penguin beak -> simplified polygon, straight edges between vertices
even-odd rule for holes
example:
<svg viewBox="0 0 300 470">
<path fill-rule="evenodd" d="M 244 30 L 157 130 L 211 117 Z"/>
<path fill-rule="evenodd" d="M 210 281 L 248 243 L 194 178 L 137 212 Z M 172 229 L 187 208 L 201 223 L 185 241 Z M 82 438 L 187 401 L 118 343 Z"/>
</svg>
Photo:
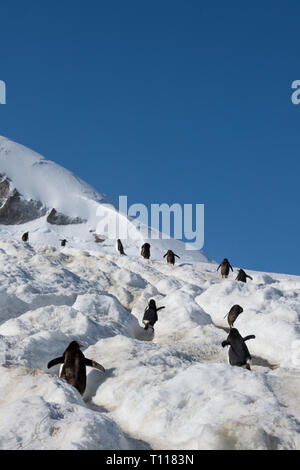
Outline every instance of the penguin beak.
<svg viewBox="0 0 300 470">
<path fill-rule="evenodd" d="M 81 349 L 85 347 L 83 345 L 79 345 L 79 349 L 80 347 Z"/>
</svg>

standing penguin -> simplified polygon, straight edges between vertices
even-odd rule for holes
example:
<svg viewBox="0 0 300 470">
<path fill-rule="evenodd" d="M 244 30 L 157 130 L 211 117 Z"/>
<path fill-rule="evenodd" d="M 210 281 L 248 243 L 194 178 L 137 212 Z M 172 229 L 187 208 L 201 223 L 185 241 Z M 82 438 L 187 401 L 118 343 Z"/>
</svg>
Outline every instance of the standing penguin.
<svg viewBox="0 0 300 470">
<path fill-rule="evenodd" d="M 29 232 L 25 232 L 22 236 L 22 241 L 27 242 L 29 238 Z"/>
<path fill-rule="evenodd" d="M 251 276 L 247 275 L 245 271 L 243 269 L 239 269 L 238 276 L 237 274 L 236 280 L 242 282 L 246 283 L 247 282 L 247 278 L 251 279 L 252 280 L 254 279 Z"/>
<path fill-rule="evenodd" d="M 162 307 L 157 308 L 156 305 L 155 300 L 151 299 L 144 313 L 143 320 L 144 325 L 145 323 L 145 328 L 143 329 L 148 330 L 149 326 L 153 328 L 158 319 L 157 312 L 160 310 L 165 308 L 164 306 Z"/>
<path fill-rule="evenodd" d="M 142 245 L 141 251 L 141 255 L 146 259 L 150 259 L 150 244 L 148 243 L 146 243 Z"/>
<path fill-rule="evenodd" d="M 165 258 L 167 255 L 167 263 L 170 264 L 174 265 L 175 263 L 175 257 L 180 258 L 180 257 L 171 250 L 168 250 L 166 254 L 163 257 Z"/>
<path fill-rule="evenodd" d="M 217 269 L 217 272 L 221 266 L 221 272 L 222 278 L 227 278 L 229 273 L 229 269 L 231 269 L 233 273 L 233 269 L 227 258 L 224 258 L 224 259 L 221 263 Z"/>
<path fill-rule="evenodd" d="M 61 242 L 61 246 L 64 247 L 66 246 L 67 240 L 65 239 L 60 240 Z"/>
<path fill-rule="evenodd" d="M 126 255 L 124 251 L 123 245 L 120 239 L 118 239 L 117 242 L 117 251 L 119 251 L 120 255 Z"/>
<path fill-rule="evenodd" d="M 230 328 L 232 328 L 235 321 L 239 315 L 243 312 L 243 308 L 240 306 L 236 304 L 230 310 L 228 314 L 226 314 L 224 318 L 226 318 L 227 315 L 228 317 L 228 323 Z"/>
<path fill-rule="evenodd" d="M 55 365 L 64 363 L 60 377 L 64 379 L 71 385 L 73 385 L 83 396 L 86 386 L 86 365 L 97 369 L 102 372 L 106 372 L 103 366 L 92 360 L 85 358 L 84 354 L 80 350 L 83 346 L 79 345 L 77 341 L 72 341 L 67 348 L 61 357 L 56 358 L 52 360 L 48 363 L 47 367 L 50 368 Z"/>
<path fill-rule="evenodd" d="M 229 363 L 233 366 L 238 366 L 243 367 L 249 370 L 251 370 L 249 363 L 251 356 L 245 342 L 251 339 L 255 339 L 255 335 L 250 335 L 244 338 L 240 334 L 238 330 L 234 328 L 232 328 L 227 338 L 227 340 L 222 342 L 222 347 L 230 346 L 229 353 Z"/>
</svg>

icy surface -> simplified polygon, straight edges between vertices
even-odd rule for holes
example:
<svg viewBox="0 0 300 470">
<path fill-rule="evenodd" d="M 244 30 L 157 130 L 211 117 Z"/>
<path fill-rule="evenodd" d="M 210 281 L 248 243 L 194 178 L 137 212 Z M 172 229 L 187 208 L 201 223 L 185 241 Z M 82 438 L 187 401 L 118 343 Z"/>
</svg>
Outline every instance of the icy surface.
<svg viewBox="0 0 300 470">
<path fill-rule="evenodd" d="M 72 248 L 56 248 L 7 240 L 0 232 L 0 360 L 0 449 L 300 449 L 300 410 L 299 397 L 300 375 L 300 344 L 299 315 L 300 277 L 252 272 L 253 281 L 243 284 L 234 280 L 237 270 L 227 280 L 221 280 L 213 263 L 179 263 L 173 267 L 162 261 L 146 261 L 140 258 Z M 61 354 L 74 338 L 83 344 L 86 356 L 103 364 L 107 373 L 88 368 L 87 388 L 83 397 L 71 386 L 58 377 L 59 366 L 47 369 L 48 361 Z M 227 360 L 228 350 L 221 347 L 221 343 L 227 336 L 225 315 L 236 302 L 245 308 L 235 324 L 243 336 L 255 334 L 257 338 L 247 343 L 253 357 L 252 371 L 230 366 Z M 142 314 L 150 297 L 166 309 L 160 311 L 154 335 L 142 328 Z"/>
<path fill-rule="evenodd" d="M 99 215 L 114 216 L 115 208 L 106 208 L 107 199 L 66 169 L 1 136 L 0 141 L 0 174 L 5 174 L 24 199 L 37 201 L 71 218 L 81 217 L 87 223 L 60 226 L 47 223 L 47 215 L 22 225 L 0 226 L 0 449 L 300 449 L 300 323 L 300 277 L 248 271 L 254 279 L 246 284 L 234 281 L 238 270 L 222 281 L 216 264 L 210 262 L 202 252 L 186 251 L 183 243 L 175 240 L 151 240 L 151 258 L 148 262 L 140 257 L 140 247 L 145 240 L 137 225 L 132 222 L 132 238 L 123 243 L 127 257 L 116 254 L 114 239 L 95 244 L 94 235 Z M 83 397 L 72 387 L 59 377 L 59 365 L 47 370 L 47 362 L 61 354 L 73 339 L 83 344 L 85 356 L 102 364 L 106 370 L 105 374 L 88 367 L 87 387 Z M 228 333 L 225 316 L 234 304 L 240 304 L 244 310 L 234 324 L 243 336 L 256 334 L 256 339 L 247 343 L 253 357 L 252 372 L 228 365 L 228 349 L 220 347 Z M 166 309 L 159 311 L 155 332 L 142 328 L 143 311 L 151 298 Z M 170 267 L 162 257 L 169 248 L 182 257 Z M 29 230 L 29 242 L 23 243 L 20 235 Z M 59 239 L 68 239 L 67 247 L 61 248 Z"/>
</svg>

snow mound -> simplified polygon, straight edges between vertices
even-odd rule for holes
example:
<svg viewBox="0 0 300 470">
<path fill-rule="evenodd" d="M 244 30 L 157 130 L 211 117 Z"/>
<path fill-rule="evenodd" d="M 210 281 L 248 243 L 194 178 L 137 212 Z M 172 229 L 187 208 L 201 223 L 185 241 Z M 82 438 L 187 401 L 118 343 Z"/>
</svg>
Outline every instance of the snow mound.
<svg viewBox="0 0 300 470">
<path fill-rule="evenodd" d="M 253 281 L 243 284 L 234 280 L 234 274 L 222 281 L 213 263 L 182 263 L 171 267 L 160 261 L 141 262 L 130 256 L 125 257 L 74 248 L 58 249 L 6 240 L 0 232 L 0 299 L 1 305 L 0 330 L 0 449 L 286 449 L 300 449 L 300 408 L 297 391 L 300 386 L 300 277 L 252 272 Z M 83 396 L 59 377 L 59 365 L 47 370 L 47 363 L 55 357 L 60 356 L 72 340 L 77 340 L 85 346 L 84 355 L 102 364 L 106 370 L 104 374 L 95 369 L 87 368 L 87 387 Z M 255 333 L 257 339 L 249 341 L 248 345 L 252 358 L 252 372 L 228 365 L 228 350 L 220 345 L 227 335 L 225 315 L 236 302 L 245 308 L 234 324 L 244 336 Z M 153 331 L 143 329 L 142 320 L 144 310 L 150 298 L 166 308 L 158 312 L 158 320 Z"/>
</svg>

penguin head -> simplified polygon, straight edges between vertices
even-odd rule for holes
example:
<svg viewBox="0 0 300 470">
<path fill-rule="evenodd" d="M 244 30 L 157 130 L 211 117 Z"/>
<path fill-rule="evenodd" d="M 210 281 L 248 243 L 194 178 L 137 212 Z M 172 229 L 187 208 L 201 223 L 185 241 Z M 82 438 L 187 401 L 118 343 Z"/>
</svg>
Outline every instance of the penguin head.
<svg viewBox="0 0 300 470">
<path fill-rule="evenodd" d="M 154 299 L 151 299 L 149 302 L 149 307 L 153 309 L 156 309 L 156 304 Z"/>
<path fill-rule="evenodd" d="M 231 328 L 230 331 L 230 336 L 236 338 L 240 337 L 240 335 L 239 331 L 235 328 Z"/>
<path fill-rule="evenodd" d="M 84 347 L 85 346 L 80 345 L 77 341 L 72 341 L 69 345 L 67 349 L 69 351 L 74 351 Z"/>
</svg>

